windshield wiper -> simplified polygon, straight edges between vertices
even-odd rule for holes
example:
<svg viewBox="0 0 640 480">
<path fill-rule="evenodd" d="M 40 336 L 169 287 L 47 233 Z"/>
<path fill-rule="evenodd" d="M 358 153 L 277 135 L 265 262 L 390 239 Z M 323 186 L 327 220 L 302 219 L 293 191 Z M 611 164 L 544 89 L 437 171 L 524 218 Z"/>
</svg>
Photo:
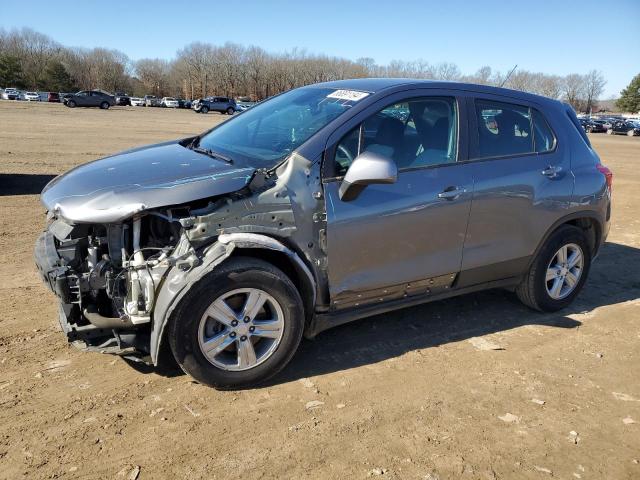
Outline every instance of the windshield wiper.
<svg viewBox="0 0 640 480">
<path fill-rule="evenodd" d="M 212 158 L 219 159 L 225 161 L 226 163 L 233 164 L 233 160 L 226 156 L 214 151 L 213 150 L 197 146 L 194 146 L 190 148 L 195 152 L 207 155 Z"/>
</svg>

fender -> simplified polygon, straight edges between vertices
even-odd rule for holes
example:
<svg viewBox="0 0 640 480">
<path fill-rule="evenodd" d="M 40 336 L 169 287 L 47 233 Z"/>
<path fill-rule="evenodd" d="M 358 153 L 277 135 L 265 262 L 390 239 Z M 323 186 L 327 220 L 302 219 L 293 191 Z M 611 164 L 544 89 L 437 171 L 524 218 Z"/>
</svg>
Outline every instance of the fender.
<svg viewBox="0 0 640 480">
<path fill-rule="evenodd" d="M 171 315 L 182 299 L 190 289 L 192 285 L 200 280 L 230 256 L 236 248 L 255 249 L 266 249 L 278 251 L 287 255 L 293 262 L 297 269 L 308 281 L 314 296 L 312 305 L 315 305 L 316 282 L 309 268 L 295 252 L 276 239 L 266 235 L 251 233 L 231 233 L 220 235 L 215 243 L 205 249 L 201 258 L 201 263 L 187 271 L 174 267 L 168 273 L 157 294 L 157 301 L 153 313 L 153 321 L 150 342 L 150 353 L 152 362 L 157 366 L 160 348 L 165 328 Z"/>
<path fill-rule="evenodd" d="M 554 231 L 561 225 L 580 218 L 588 218 L 594 221 L 597 227 L 593 256 L 594 259 L 604 239 L 606 238 L 603 231 L 603 227 L 605 224 L 602 214 L 594 210 L 583 210 L 581 211 L 577 211 L 562 217 L 554 222 L 547 230 L 541 239 L 536 249 L 530 259 L 526 270 L 530 269 L 538 254 Z"/>
</svg>

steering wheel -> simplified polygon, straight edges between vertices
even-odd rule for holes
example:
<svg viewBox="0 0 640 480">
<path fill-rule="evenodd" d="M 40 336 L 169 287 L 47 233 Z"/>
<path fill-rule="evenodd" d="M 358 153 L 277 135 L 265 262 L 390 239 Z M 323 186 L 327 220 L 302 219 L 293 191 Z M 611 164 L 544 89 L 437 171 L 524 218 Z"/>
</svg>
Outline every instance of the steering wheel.
<svg viewBox="0 0 640 480">
<path fill-rule="evenodd" d="M 347 168 L 352 163 L 354 159 L 353 155 L 344 145 L 340 144 L 337 148 L 335 159 L 336 163 L 340 164 L 341 168 Z M 338 152 L 342 154 L 342 157 L 346 159 L 346 162 L 342 162 L 338 160 Z"/>
</svg>

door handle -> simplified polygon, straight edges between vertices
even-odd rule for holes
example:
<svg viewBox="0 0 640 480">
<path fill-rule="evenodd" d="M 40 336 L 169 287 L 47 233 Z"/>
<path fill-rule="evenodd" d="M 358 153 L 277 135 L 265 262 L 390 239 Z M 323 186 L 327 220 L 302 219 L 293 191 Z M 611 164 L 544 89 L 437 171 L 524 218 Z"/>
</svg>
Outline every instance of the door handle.
<svg viewBox="0 0 640 480">
<path fill-rule="evenodd" d="M 438 198 L 448 200 L 452 200 L 457 199 L 461 194 L 466 193 L 466 189 L 456 186 L 447 187 L 444 191 L 437 194 Z"/>
<path fill-rule="evenodd" d="M 554 166 L 548 165 L 545 169 L 541 171 L 541 174 L 549 178 L 557 178 L 562 170 L 562 167 L 558 166 Z"/>
</svg>

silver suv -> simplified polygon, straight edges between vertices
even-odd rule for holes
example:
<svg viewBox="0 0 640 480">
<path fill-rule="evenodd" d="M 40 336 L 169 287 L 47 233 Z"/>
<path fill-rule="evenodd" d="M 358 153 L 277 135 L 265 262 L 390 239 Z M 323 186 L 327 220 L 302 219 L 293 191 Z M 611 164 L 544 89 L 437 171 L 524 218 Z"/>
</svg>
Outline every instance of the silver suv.
<svg viewBox="0 0 640 480">
<path fill-rule="evenodd" d="M 230 388 L 256 384 L 274 375 L 291 360 L 303 336 L 312 337 L 325 329 L 367 316 L 474 291 L 496 287 L 512 289 L 527 306 L 540 311 L 558 311 L 574 300 L 587 278 L 591 264 L 609 231 L 612 174 L 599 160 L 570 106 L 523 92 L 476 85 L 392 79 L 362 79 L 319 84 L 292 90 L 262 103 L 200 135 L 127 151 L 76 168 L 46 185 L 41 198 L 48 212 L 48 226 L 36 244 L 36 261 L 43 278 L 60 299 L 60 323 L 69 341 L 87 350 L 112 353 L 157 364 L 163 352 L 171 352 L 183 370 L 207 385 Z"/>
</svg>

